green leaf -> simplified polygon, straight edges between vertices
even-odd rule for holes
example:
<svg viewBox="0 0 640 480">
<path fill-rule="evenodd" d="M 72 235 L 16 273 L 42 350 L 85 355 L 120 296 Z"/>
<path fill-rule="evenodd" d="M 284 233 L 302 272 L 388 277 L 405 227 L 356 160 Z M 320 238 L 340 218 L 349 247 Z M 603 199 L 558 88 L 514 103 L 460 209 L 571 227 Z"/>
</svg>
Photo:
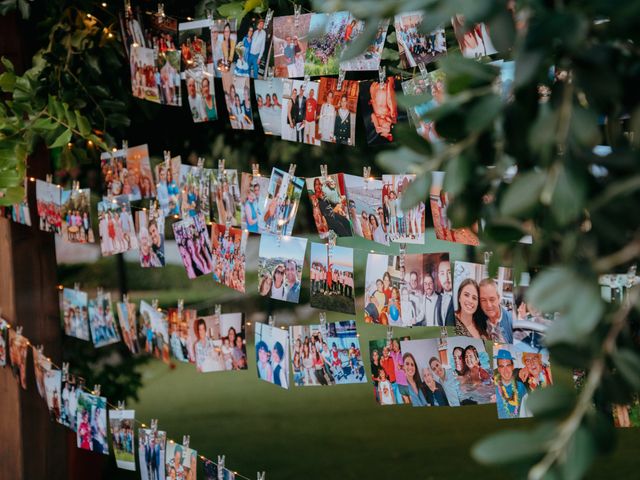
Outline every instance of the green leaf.
<svg viewBox="0 0 640 480">
<path fill-rule="evenodd" d="M 430 143 L 425 140 L 424 138 L 417 134 L 415 127 L 407 123 L 402 123 L 397 125 L 393 135 L 398 144 L 405 146 L 419 154 L 429 156 L 433 153 L 433 149 Z"/>
<path fill-rule="evenodd" d="M 473 106 L 469 111 L 466 121 L 466 128 L 468 132 L 476 132 L 488 129 L 493 126 L 493 123 L 500 113 L 503 107 L 502 99 L 497 95 L 491 94 L 483 97 L 476 101 Z"/>
<path fill-rule="evenodd" d="M 455 157 L 448 161 L 446 164 L 443 189 L 451 195 L 455 196 L 461 192 L 466 187 L 467 183 L 470 178 L 472 173 L 473 163 L 469 157 L 463 154 Z"/>
<path fill-rule="evenodd" d="M 0 188 L 0 191 L 3 195 L 0 196 L 0 206 L 6 206 L 14 204 L 21 202 L 24 197 L 24 188 L 21 181 L 18 181 L 19 185 L 11 187 L 4 189 Z"/>
<path fill-rule="evenodd" d="M 579 480 L 583 478 L 589 467 L 595 458 L 596 450 L 594 438 L 592 432 L 582 424 L 574 434 L 569 443 L 564 460 L 562 464 L 563 480 Z"/>
<path fill-rule="evenodd" d="M 416 177 L 402 193 L 401 206 L 402 209 L 407 210 L 416 206 L 421 202 L 425 202 L 428 196 L 432 177 L 431 172 L 427 172 L 416 176 Z"/>
<path fill-rule="evenodd" d="M 472 457 L 481 464 L 490 465 L 506 465 L 529 462 L 533 462 L 544 454 L 546 445 L 545 441 L 549 434 L 545 434 L 540 430 L 531 432 L 525 431 L 502 431 L 480 441 L 473 446 L 471 452 Z"/>
<path fill-rule="evenodd" d="M 221 5 L 217 9 L 219 15 L 225 18 L 234 19 L 241 19 L 244 15 L 244 6 L 242 2 L 232 2 Z"/>
<path fill-rule="evenodd" d="M 131 122 L 130 118 L 124 114 L 112 113 L 107 116 L 107 120 L 108 124 L 112 127 L 128 127 Z"/>
<path fill-rule="evenodd" d="M 502 197 L 500 204 L 500 210 L 503 215 L 517 217 L 529 213 L 538 205 L 541 193 L 546 181 L 546 172 L 542 171 L 531 170 L 523 173 L 518 173 L 515 178 Z"/>
<path fill-rule="evenodd" d="M 21 15 L 24 20 L 28 19 L 30 15 L 30 3 L 26 0 L 18 0 L 18 7 L 20 11 Z"/>
<path fill-rule="evenodd" d="M 8 188 L 17 186 L 22 182 L 22 178 L 18 171 L 14 169 L 15 170 L 8 170 L 0 171 L 0 188 Z"/>
<path fill-rule="evenodd" d="M 378 19 L 371 19 L 366 22 L 364 30 L 352 41 L 347 46 L 344 50 L 339 61 L 346 61 L 354 58 L 365 52 L 370 45 L 375 41 L 377 34 L 379 23 Z"/>
<path fill-rule="evenodd" d="M 91 126 L 89 122 L 86 117 L 82 116 L 79 111 L 75 111 L 75 112 L 78 128 L 80 132 L 83 136 L 85 136 L 91 133 Z"/>
<path fill-rule="evenodd" d="M 71 130 L 65 129 L 55 140 L 49 147 L 51 149 L 57 148 L 65 146 L 69 143 L 71 139 L 72 134 Z"/>
<path fill-rule="evenodd" d="M 535 81 L 539 76 L 540 71 L 545 69 L 543 52 L 537 50 L 532 51 L 526 51 L 519 55 L 516 63 L 516 67 L 514 81 L 514 88 L 518 88 Z"/>
<path fill-rule="evenodd" d="M 10 59 L 4 56 L 3 55 L 0 59 L 0 60 L 7 71 L 11 72 L 15 72 L 15 68 L 13 64 L 10 60 Z"/>
<path fill-rule="evenodd" d="M 32 127 L 36 130 L 51 131 L 58 127 L 58 123 L 53 121 L 49 118 L 41 117 L 34 121 Z"/>
<path fill-rule="evenodd" d="M 16 75 L 11 71 L 6 71 L 0 75 L 0 89 L 4 92 L 10 92 L 14 89 L 16 81 Z"/>
<path fill-rule="evenodd" d="M 560 225 L 565 225 L 574 220 L 582 214 L 584 203 L 586 199 L 587 187 L 587 180 L 581 172 L 576 169 L 569 171 L 566 165 L 559 166 L 559 171 L 550 207 L 551 212 L 553 216 Z"/>
<path fill-rule="evenodd" d="M 451 56 L 442 57 L 439 61 L 441 68 L 445 72 L 448 84 L 458 78 L 466 77 L 470 79 L 470 83 L 477 86 L 482 85 L 490 85 L 498 75 L 499 71 L 496 67 L 478 62 L 474 59 L 451 55 Z"/>
<path fill-rule="evenodd" d="M 375 161 L 386 171 L 399 174 L 406 173 L 411 173 L 417 171 L 418 167 L 425 161 L 425 157 L 406 147 L 401 147 L 399 148 L 386 150 L 378 154 Z"/>
<path fill-rule="evenodd" d="M 563 385 L 554 385 L 547 388 L 537 389 L 529 394 L 527 403 L 527 407 L 533 414 L 536 418 L 540 417 L 561 416 L 569 412 L 574 406 L 576 399 L 576 390 Z"/>
<path fill-rule="evenodd" d="M 633 351 L 625 348 L 626 349 L 619 349 L 612 354 L 612 359 L 615 366 L 620 374 L 630 386 L 636 391 L 640 391 L 640 355 Z"/>
</svg>

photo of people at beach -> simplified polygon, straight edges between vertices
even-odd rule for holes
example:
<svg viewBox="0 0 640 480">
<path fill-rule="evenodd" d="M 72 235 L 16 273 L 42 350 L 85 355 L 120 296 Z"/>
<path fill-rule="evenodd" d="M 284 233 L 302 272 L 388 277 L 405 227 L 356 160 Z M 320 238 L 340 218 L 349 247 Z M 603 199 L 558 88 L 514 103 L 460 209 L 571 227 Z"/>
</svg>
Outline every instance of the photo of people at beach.
<svg viewBox="0 0 640 480">
<path fill-rule="evenodd" d="M 65 334 L 83 340 L 90 341 L 88 321 L 88 296 L 86 292 L 74 289 L 64 288 L 60 294 L 60 301 L 62 321 Z"/>
<path fill-rule="evenodd" d="M 345 182 L 343 174 L 332 174 L 325 177 L 312 177 L 306 179 L 307 189 L 312 206 L 312 211 L 315 224 L 321 239 L 325 238 L 329 235 L 329 231 L 333 231 L 338 237 L 352 236 L 352 231 L 347 204 L 347 199 L 345 191 Z"/>
<path fill-rule="evenodd" d="M 90 299 L 88 303 L 89 323 L 92 338 L 95 347 L 97 348 L 116 343 L 120 341 L 120 335 L 117 329 L 112 307 L 111 293 L 109 292 L 97 295 L 95 299 Z"/>
<path fill-rule="evenodd" d="M 105 200 L 97 203 L 99 232 L 101 241 L 101 252 L 103 256 L 107 256 L 125 252 L 138 248 L 138 241 L 135 232 L 133 218 L 131 214 L 130 203 L 126 196 L 122 195 L 111 200 Z"/>
<path fill-rule="evenodd" d="M 259 294 L 273 299 L 295 303 L 299 302 L 302 272 L 304 263 L 307 242 L 307 238 L 299 238 L 287 236 L 277 236 L 263 233 L 260 240 L 258 273 L 259 283 L 258 288 Z"/>
<path fill-rule="evenodd" d="M 153 204 L 150 208 L 136 211 L 136 217 L 137 235 L 139 246 L 139 252 L 140 266 L 144 268 L 157 268 L 165 266 L 165 253 L 164 249 L 165 243 L 165 219 L 161 211 Z"/>
<path fill-rule="evenodd" d="M 176 242 L 182 260 L 185 267 L 188 278 L 193 279 L 202 275 L 211 274 L 213 267 L 213 261 L 211 247 L 211 241 L 204 216 L 201 213 L 193 217 L 189 217 L 173 224 L 173 229 Z"/>
<path fill-rule="evenodd" d="M 320 79 L 318 95 L 318 107 L 317 111 L 318 121 L 317 137 L 322 141 L 355 146 L 356 115 L 359 93 L 359 82 L 350 80 L 343 80 L 340 90 L 338 90 L 338 78 L 324 77 Z"/>
<path fill-rule="evenodd" d="M 112 443 L 117 467 L 121 469 L 132 471 L 136 470 L 134 446 L 134 436 L 135 414 L 133 410 L 110 409 L 109 412 L 109 421 Z"/>
<path fill-rule="evenodd" d="M 415 67 L 421 64 L 427 64 L 434 61 L 439 57 L 446 54 L 447 48 L 444 28 L 440 27 L 425 35 L 421 30 L 421 26 L 424 17 L 421 12 L 412 12 L 395 15 L 394 24 L 402 68 L 407 69 Z"/>
<path fill-rule="evenodd" d="M 133 355 L 137 355 L 140 351 L 137 326 L 137 306 L 134 302 L 117 302 L 116 307 L 117 314 L 123 341 L 129 350 Z"/>
<path fill-rule="evenodd" d="M 227 313 L 218 315 L 202 316 L 192 319 L 189 325 L 188 341 L 190 361 L 196 365 L 197 371 L 202 373 L 237 370 L 247 370 L 246 344 L 245 321 L 242 313 Z"/>
<path fill-rule="evenodd" d="M 273 23 L 274 76 L 282 78 L 296 78 L 303 77 L 305 73 L 305 66 L 306 52 L 308 44 L 311 20 L 314 14 L 308 14 L 294 15 L 275 17 Z"/>
<path fill-rule="evenodd" d="M 289 367 L 290 363 L 289 354 L 289 331 L 263 323 L 255 323 L 255 339 L 256 361 L 258 378 L 288 390 L 289 386 Z"/>
<path fill-rule="evenodd" d="M 258 111 L 263 130 L 266 135 L 270 135 L 282 137 L 282 124 L 283 80 L 276 78 L 271 78 L 266 80 L 254 80 L 254 86 Z"/>
<path fill-rule="evenodd" d="M 284 80 L 282 97 L 283 99 L 283 107 L 281 111 L 281 131 L 282 139 L 291 141 L 319 146 L 320 142 L 318 135 L 317 125 L 319 113 L 318 99 L 319 83 L 310 81 L 298 80 Z"/>
<path fill-rule="evenodd" d="M 104 397 L 83 392 L 78 397 L 76 420 L 77 424 L 77 448 L 90 451 L 101 454 L 109 455 L 107 424 L 107 399 Z"/>
<path fill-rule="evenodd" d="M 57 234 L 61 233 L 62 226 L 61 207 L 61 189 L 58 185 L 37 179 L 36 182 L 36 192 L 37 212 L 39 219 L 39 230 Z"/>
<path fill-rule="evenodd" d="M 424 202 L 420 202 L 411 208 L 405 210 L 402 206 L 402 197 L 403 193 L 416 178 L 415 174 L 408 175 L 383 175 L 382 201 L 384 218 L 384 222 L 388 236 L 391 242 L 404 243 L 424 244 L 425 222 L 425 206 Z"/>
<path fill-rule="evenodd" d="M 355 298 L 353 264 L 353 249 L 336 245 L 331 247 L 326 244 L 311 243 L 310 262 L 310 306 L 322 310 L 335 311 L 355 315 Z"/>
<path fill-rule="evenodd" d="M 277 235 L 288 236 L 292 234 L 294 224 L 300 200 L 305 183 L 304 179 L 290 174 L 284 171 L 274 167 L 272 171 L 265 201 L 263 208 L 263 216 L 265 224 L 265 231 Z"/>
<path fill-rule="evenodd" d="M 323 386 L 341 384 L 366 383 L 366 376 L 355 321 L 332 322 L 321 325 L 289 326 L 290 338 L 290 351 L 294 381 L 295 386 Z"/>
<path fill-rule="evenodd" d="M 211 237 L 212 241 L 213 261 L 213 278 L 215 282 L 220 283 L 239 292 L 245 292 L 245 273 L 246 257 L 245 257 L 248 232 L 236 227 L 231 227 L 227 228 L 225 224 L 221 224 L 213 223 Z"/>
<path fill-rule="evenodd" d="M 346 174 L 344 174 L 345 191 L 347 198 L 347 204 L 352 226 L 353 235 L 384 245 L 389 245 L 389 241 L 384 220 L 384 210 L 382 200 L 382 196 L 383 184 L 381 180 Z"/>
<path fill-rule="evenodd" d="M 263 209 L 267 198 L 270 178 L 261 175 L 255 176 L 249 173 L 243 172 L 241 177 L 240 196 L 242 208 L 241 215 L 241 226 L 243 230 L 247 230 L 250 233 L 256 233 L 260 234 L 268 231 L 265 225 L 265 221 Z"/>
<path fill-rule="evenodd" d="M 62 229 L 61 233 L 64 239 L 73 243 L 95 243 L 94 234 L 91 225 L 90 212 L 91 208 L 90 197 L 90 189 L 74 189 L 70 190 L 61 190 L 61 207 Z"/>
<path fill-rule="evenodd" d="M 447 338 L 447 361 L 458 384 L 458 392 L 461 406 L 496 403 L 496 393 L 493 373 L 488 353 L 482 340 L 458 336 Z"/>
<path fill-rule="evenodd" d="M 140 312 L 140 330 L 143 341 L 143 346 L 144 352 L 164 361 L 165 363 L 169 364 L 169 342 L 168 323 L 166 314 L 141 299 L 139 308 Z"/>
</svg>

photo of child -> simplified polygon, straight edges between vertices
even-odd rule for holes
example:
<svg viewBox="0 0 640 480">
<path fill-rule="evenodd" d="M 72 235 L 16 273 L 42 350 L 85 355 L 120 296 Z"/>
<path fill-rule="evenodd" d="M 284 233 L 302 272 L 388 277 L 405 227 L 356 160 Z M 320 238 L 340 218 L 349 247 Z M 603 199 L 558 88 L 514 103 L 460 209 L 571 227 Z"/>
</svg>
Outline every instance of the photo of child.
<svg viewBox="0 0 640 480">
<path fill-rule="evenodd" d="M 109 454 L 107 435 L 107 410 L 106 412 L 107 401 L 105 397 L 94 395 L 83 392 L 78 396 L 76 423 L 77 421 L 77 448 L 105 455 Z"/>
<path fill-rule="evenodd" d="M 256 361 L 258 378 L 283 388 L 289 389 L 289 331 L 285 330 L 263 323 L 255 323 L 255 339 Z"/>
<path fill-rule="evenodd" d="M 194 318 L 189 325 L 189 335 L 188 340 L 190 360 L 196 364 L 197 371 L 204 373 L 221 371 L 242 370 L 247 369 L 245 321 L 241 312 L 228 314 L 215 315 Z"/>
</svg>

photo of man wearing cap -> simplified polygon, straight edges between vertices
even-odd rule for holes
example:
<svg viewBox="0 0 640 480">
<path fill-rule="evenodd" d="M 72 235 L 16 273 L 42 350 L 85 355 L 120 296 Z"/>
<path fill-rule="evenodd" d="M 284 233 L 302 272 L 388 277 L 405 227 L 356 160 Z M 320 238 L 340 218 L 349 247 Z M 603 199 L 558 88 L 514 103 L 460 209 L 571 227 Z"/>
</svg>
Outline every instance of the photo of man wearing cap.
<svg viewBox="0 0 640 480">
<path fill-rule="evenodd" d="M 494 375 L 494 380 L 496 387 L 496 400 L 498 415 L 499 419 L 521 418 L 531 416 L 527 411 L 523 403 L 527 395 L 527 390 L 525 386 L 518 378 L 514 376 L 515 359 L 510 351 L 504 348 L 499 348 L 495 359 L 498 373 Z"/>
</svg>

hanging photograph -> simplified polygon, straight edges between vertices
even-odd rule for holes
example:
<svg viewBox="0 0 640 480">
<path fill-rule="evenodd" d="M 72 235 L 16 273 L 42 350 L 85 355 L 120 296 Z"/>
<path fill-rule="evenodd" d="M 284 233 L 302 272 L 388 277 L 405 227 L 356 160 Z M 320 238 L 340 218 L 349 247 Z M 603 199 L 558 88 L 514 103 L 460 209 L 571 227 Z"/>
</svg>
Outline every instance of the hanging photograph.
<svg viewBox="0 0 640 480">
<path fill-rule="evenodd" d="M 263 233 L 267 231 L 265 225 L 264 213 L 263 208 L 266 202 L 270 180 L 270 177 L 258 176 L 254 176 L 249 173 L 243 172 L 241 177 L 240 196 L 242 208 L 241 213 L 241 226 L 243 230 L 247 230 L 250 233 Z"/>
<path fill-rule="evenodd" d="M 250 13 L 244 17 L 238 29 L 238 43 L 236 50 L 238 57 L 234 70 L 236 75 L 244 75 L 255 79 L 266 77 L 268 64 L 271 54 L 272 45 L 273 23 L 272 19 L 260 17 Z"/>
<path fill-rule="evenodd" d="M 173 229 L 176 242 L 182 261 L 185 267 L 188 278 L 193 279 L 212 272 L 213 262 L 211 247 L 211 242 L 205 220 L 203 214 L 199 214 L 193 217 L 189 217 L 173 224 Z"/>
<path fill-rule="evenodd" d="M 327 238 L 331 229 L 338 237 L 352 236 L 352 230 L 347 207 L 347 198 L 345 192 L 345 183 L 343 174 L 334 174 L 324 177 L 312 177 L 306 179 L 307 190 L 311 201 L 313 216 L 320 238 Z"/>
<path fill-rule="evenodd" d="M 457 261 L 455 267 L 453 278 L 453 294 L 455 313 L 455 328 L 456 334 L 485 340 L 490 340 L 496 343 L 513 344 L 514 277 L 512 269 L 499 266 L 496 278 L 489 278 L 487 265 Z"/>
<path fill-rule="evenodd" d="M 354 276 L 353 267 L 353 249 L 339 246 L 330 247 L 326 244 L 311 243 L 310 262 L 310 306 L 321 310 L 334 311 L 354 315 L 355 311 Z"/>
<path fill-rule="evenodd" d="M 142 19 L 140 11 L 140 7 L 136 6 L 128 5 L 128 8 L 119 11 L 119 20 L 124 49 L 127 55 L 130 56 L 131 46 L 146 46 L 142 25 L 143 25 Z"/>
<path fill-rule="evenodd" d="M 132 46 L 130 53 L 130 66 L 132 95 L 137 98 L 157 103 L 160 103 L 160 76 L 159 71 L 156 65 L 156 51 L 152 48 L 146 48 L 142 46 Z"/>
<path fill-rule="evenodd" d="M 394 24 L 401 63 L 402 68 L 407 69 L 415 67 L 421 64 L 427 64 L 434 61 L 439 57 L 446 54 L 447 48 L 444 28 L 438 28 L 426 35 L 420 31 L 424 16 L 421 12 L 412 12 L 398 15 L 395 15 Z"/>
<path fill-rule="evenodd" d="M 163 162 L 155 166 L 157 197 L 158 202 L 164 216 L 175 215 L 180 215 L 180 206 L 181 192 L 180 185 L 181 163 L 181 156 L 171 158 L 169 163 Z"/>
<path fill-rule="evenodd" d="M 364 122 L 366 135 L 368 144 L 385 144 L 394 141 L 393 132 L 395 127 L 399 122 L 403 121 L 406 114 L 404 109 L 398 110 L 396 98 L 395 85 L 395 77 L 387 77 L 387 80 L 382 84 L 377 81 L 360 81 L 359 108 Z"/>
<path fill-rule="evenodd" d="M 444 178 L 445 172 L 433 172 L 432 173 L 432 181 L 430 187 L 429 198 L 435 233 L 437 239 L 476 246 L 479 245 L 478 232 L 478 224 L 476 223 L 470 227 L 453 228 L 447 214 L 447 209 L 451 200 L 449 195 L 443 188 Z"/>
<path fill-rule="evenodd" d="M 69 428 L 76 433 L 77 430 L 77 411 L 78 399 L 82 391 L 76 380 L 76 378 L 68 374 L 62 376 L 61 399 L 61 407 L 59 423 Z"/>
<path fill-rule="evenodd" d="M 70 242 L 77 243 L 94 243 L 95 239 L 91 225 L 90 212 L 91 208 L 90 197 L 90 189 L 75 189 L 71 190 L 61 190 L 61 202 L 62 234 L 64 239 Z"/>
<path fill-rule="evenodd" d="M 197 371 L 202 373 L 237 370 L 247 370 L 245 321 L 242 313 L 231 313 L 229 314 L 213 315 L 195 318 L 190 322 L 188 343 L 191 362 L 196 364 Z"/>
<path fill-rule="evenodd" d="M 227 228 L 225 224 L 221 224 L 213 223 L 211 237 L 212 241 L 213 261 L 213 280 L 216 282 L 243 293 L 245 292 L 245 270 L 246 258 L 245 259 L 248 231 L 235 227 L 231 227 Z"/>
<path fill-rule="evenodd" d="M 426 140 L 432 143 L 439 143 L 441 139 L 435 128 L 435 122 L 424 117 L 431 110 L 442 104 L 445 98 L 445 76 L 443 70 L 436 70 L 425 74 L 421 74 L 409 80 L 402 82 L 402 89 L 405 96 L 423 96 L 430 93 L 432 98 L 428 101 L 408 108 L 409 118 L 415 127 L 418 134 Z"/>
<path fill-rule="evenodd" d="M 208 19 L 199 20 L 182 23 L 178 25 L 179 32 L 178 39 L 181 55 L 181 63 L 182 71 L 202 72 L 206 65 L 213 63 L 212 46 L 212 22 Z"/>
<path fill-rule="evenodd" d="M 64 288 L 60 295 L 61 314 L 64 330 L 66 335 L 87 341 L 90 341 L 88 322 L 88 296 L 86 292 L 74 289 Z"/>
<path fill-rule="evenodd" d="M 185 71 L 185 79 L 187 90 L 188 106 L 194 122 L 197 123 L 218 120 L 215 98 L 213 65 L 208 64 L 201 70 L 194 69 Z"/>
<path fill-rule="evenodd" d="M 165 241 L 165 219 L 161 211 L 153 207 L 146 209 L 136 211 L 136 216 L 137 236 L 139 244 L 139 252 L 140 266 L 144 268 L 157 268 L 165 266 L 165 253 L 164 249 Z"/>
<path fill-rule="evenodd" d="M 104 183 L 103 188 L 106 197 L 114 197 L 122 195 L 126 195 L 131 202 L 143 198 L 153 198 L 156 194 L 150 164 L 148 146 L 144 144 L 133 147 L 128 147 L 125 154 L 124 150 L 118 150 L 114 152 L 105 152 L 101 154 L 101 166 Z"/>
<path fill-rule="evenodd" d="M 110 426 L 112 443 L 117 467 L 121 469 L 132 471 L 136 471 L 134 444 L 135 410 L 129 410 L 111 409 L 109 412 L 109 422 Z"/>
<path fill-rule="evenodd" d="M 240 226 L 242 219 L 242 206 L 240 201 L 241 197 L 238 175 L 237 169 L 225 169 L 223 173 L 215 169 L 212 178 L 211 194 L 216 203 L 217 223 L 225 224 L 230 221 L 232 226 Z"/>
<path fill-rule="evenodd" d="M 112 344 L 121 341 L 120 336 L 117 329 L 115 319 L 113 314 L 111 298 L 111 293 L 108 292 L 98 296 L 94 299 L 90 299 L 88 305 L 90 330 L 94 345 L 96 348 Z"/>
<path fill-rule="evenodd" d="M 346 10 L 329 14 L 316 13 L 312 16 L 309 29 L 310 35 L 305 61 L 304 74 L 310 76 L 337 75 L 339 71 L 340 56 L 352 34 L 354 25 L 357 21 Z"/>
<path fill-rule="evenodd" d="M 275 235 L 263 234 L 260 239 L 258 272 L 259 282 L 259 294 L 273 299 L 295 303 L 299 302 L 302 272 L 304 263 L 307 242 L 307 238 L 299 238 L 287 236 L 280 237 Z"/>
<path fill-rule="evenodd" d="M 0 317 L 0 367 L 7 367 L 7 355 L 9 339 L 8 338 L 8 324 L 5 320 Z"/>
<path fill-rule="evenodd" d="M 447 364 L 452 366 L 453 376 L 457 379 L 460 402 L 461 406 L 496 403 L 496 397 L 493 373 L 489 357 L 485 349 L 485 345 L 482 340 L 459 336 L 447 338 Z"/>
<path fill-rule="evenodd" d="M 132 354 L 136 355 L 140 352 L 140 348 L 138 340 L 137 323 L 137 307 L 135 303 L 129 302 L 117 302 L 116 309 L 123 341 Z"/>
<path fill-rule="evenodd" d="M 354 146 L 355 142 L 356 116 L 359 91 L 359 82 L 343 80 L 340 91 L 337 88 L 339 79 L 327 77 L 320 78 L 318 97 L 318 126 L 317 137 L 322 141 L 349 145 Z"/>
<path fill-rule="evenodd" d="M 384 210 L 382 202 L 383 181 L 376 179 L 344 174 L 345 194 L 346 192 L 348 210 L 351 221 L 352 229 L 354 235 L 384 245 L 389 245 L 389 241 L 385 221 Z"/>
<path fill-rule="evenodd" d="M 222 73 L 222 84 L 231 126 L 233 129 L 248 130 L 254 130 L 254 125 L 251 101 L 251 85 L 249 77 L 237 76 L 229 72 Z"/>
<path fill-rule="evenodd" d="M 255 339 L 256 361 L 258 378 L 288 390 L 289 386 L 289 330 L 283 329 L 263 323 L 255 323 Z"/>
<path fill-rule="evenodd" d="M 196 216 L 200 213 L 204 216 L 205 220 L 209 221 L 211 217 L 211 192 L 212 188 L 211 184 L 213 172 L 212 169 L 182 164 L 180 167 L 180 178 L 179 182 L 180 186 L 180 215 L 183 219 Z"/>
<path fill-rule="evenodd" d="M 283 79 L 271 78 L 266 80 L 254 80 L 254 86 L 258 111 L 263 130 L 266 135 L 282 136 L 282 119 Z"/>
<path fill-rule="evenodd" d="M 515 291 L 513 306 L 513 343 L 516 349 L 521 352 L 528 351 L 546 354 L 548 355 L 548 349 L 545 341 L 546 333 L 560 314 L 558 313 L 543 313 L 532 304 L 526 300 L 526 294 L 531 278 L 528 273 L 522 272 Z M 625 273 L 624 280 L 626 284 L 627 278 Z M 600 282 L 601 290 L 603 287 L 602 282 Z"/>
<path fill-rule="evenodd" d="M 9 354 L 12 372 L 17 382 L 21 385 L 22 389 L 26 390 L 27 386 L 26 372 L 28 348 L 28 339 L 22 335 L 17 333 L 15 329 L 9 329 L 8 337 L 9 343 Z"/>
<path fill-rule="evenodd" d="M 59 422 L 61 413 L 61 400 L 62 378 L 62 372 L 58 369 L 51 368 L 44 372 L 44 384 L 46 400 L 52 420 Z"/>
<path fill-rule="evenodd" d="M 130 204 L 125 194 L 110 200 L 105 200 L 97 203 L 99 232 L 101 241 L 101 252 L 103 256 L 107 256 L 125 252 L 138 248 L 138 243 L 135 231 L 134 222 L 131 213 Z"/>
<path fill-rule="evenodd" d="M 166 479 L 184 479 L 197 480 L 197 451 L 174 442 L 166 442 Z"/>
<path fill-rule="evenodd" d="M 400 349 L 400 340 L 410 340 L 410 337 L 406 336 L 401 338 L 397 338 L 373 340 L 369 342 L 371 376 L 374 388 L 376 402 L 381 405 L 387 405 L 410 404 L 410 399 L 406 375 L 403 368 L 402 353 Z"/>
<path fill-rule="evenodd" d="M 166 315 L 160 310 L 153 307 L 143 300 L 140 303 L 140 327 L 141 333 L 144 339 L 144 351 L 148 354 L 150 354 L 159 359 L 162 359 L 165 363 L 169 363 L 169 344 L 168 323 Z"/>
<path fill-rule="evenodd" d="M 138 428 L 138 459 L 140 467 L 140 474 L 141 480 L 161 480 L 165 478 L 165 459 L 166 437 L 166 432 L 147 428 Z"/>
<path fill-rule="evenodd" d="M 340 384 L 367 383 L 355 321 L 350 321 L 333 322 L 322 325 L 289 326 L 290 338 L 290 344 L 294 382 L 295 386 L 322 386 Z"/>
<path fill-rule="evenodd" d="M 38 348 L 32 345 L 31 347 L 34 369 L 33 368 L 37 391 L 40 397 L 46 400 L 46 393 L 44 379 L 45 381 L 45 373 L 52 368 L 52 363 Z"/>
<path fill-rule="evenodd" d="M 189 348 L 189 341 L 188 339 L 190 326 L 197 316 L 197 310 L 193 309 L 168 308 L 168 320 L 169 342 L 172 356 L 177 360 L 181 362 L 190 362 Z"/>
<path fill-rule="evenodd" d="M 631 402 L 625 405 L 615 404 L 611 405 L 612 411 L 613 423 L 616 428 L 623 428 L 640 427 L 640 397 L 636 393 L 632 398 Z"/>
<path fill-rule="evenodd" d="M 305 183 L 303 178 L 298 177 L 291 175 L 287 172 L 274 167 L 271 175 L 266 199 L 263 208 L 266 233 L 279 234 L 284 236 L 288 236 L 292 234 L 294 224 L 300 200 Z"/>
<path fill-rule="evenodd" d="M 466 24 L 464 15 L 455 15 L 451 20 L 455 36 L 458 42 L 462 55 L 468 58 L 480 58 L 497 53 L 497 52 L 490 38 L 486 25 L 483 23 L 471 25 Z"/>
<path fill-rule="evenodd" d="M 298 80 L 285 80 L 283 83 L 283 108 L 281 112 L 282 116 L 281 126 L 282 138 L 286 140 L 315 145 L 320 145 L 320 140 L 318 136 L 317 123 L 319 110 L 317 101 L 319 89 L 319 83 L 317 82 Z"/>
<path fill-rule="evenodd" d="M 274 76 L 284 78 L 304 77 L 306 52 L 308 43 L 311 20 L 314 14 L 310 14 L 293 15 L 277 17 L 273 18 L 273 40 L 274 62 Z"/>
<path fill-rule="evenodd" d="M 212 22 L 211 27 L 212 30 L 211 35 L 213 47 L 213 61 L 215 73 L 217 77 L 221 77 L 225 73 L 234 73 L 234 63 L 236 58 L 237 42 L 236 19 L 217 19 Z"/>
<path fill-rule="evenodd" d="M 107 424 L 107 399 L 104 397 L 83 392 L 78 396 L 77 413 L 77 448 L 90 451 L 101 454 L 109 455 Z"/>
<path fill-rule="evenodd" d="M 59 234 L 61 233 L 62 220 L 61 215 L 61 188 L 55 184 L 40 180 L 36 180 L 36 193 L 37 211 L 39 219 L 39 227 L 41 231 L 49 232 Z"/>
<path fill-rule="evenodd" d="M 24 191 L 24 195 L 21 202 L 12 205 L 10 209 L 11 211 L 11 219 L 15 222 L 24 225 L 31 226 L 31 220 L 30 209 L 28 199 L 29 180 L 25 177 L 23 184 Z M 278 123 L 280 118 L 278 115 Z"/>
<path fill-rule="evenodd" d="M 391 242 L 401 243 L 424 244 L 425 224 L 425 206 L 424 202 L 420 202 L 415 206 L 405 211 L 402 207 L 402 197 L 403 193 L 416 178 L 415 174 L 408 175 L 383 175 L 382 180 L 383 184 L 382 195 L 382 199 L 384 218 L 387 233 Z"/>
<path fill-rule="evenodd" d="M 378 25 L 378 28 L 375 39 L 367 48 L 365 52 L 349 60 L 344 60 L 340 62 L 340 69 L 347 71 L 378 71 L 389 25 L 389 20 L 381 20 Z M 365 22 L 352 17 L 345 31 L 346 43 L 352 42 L 365 30 Z"/>
</svg>

